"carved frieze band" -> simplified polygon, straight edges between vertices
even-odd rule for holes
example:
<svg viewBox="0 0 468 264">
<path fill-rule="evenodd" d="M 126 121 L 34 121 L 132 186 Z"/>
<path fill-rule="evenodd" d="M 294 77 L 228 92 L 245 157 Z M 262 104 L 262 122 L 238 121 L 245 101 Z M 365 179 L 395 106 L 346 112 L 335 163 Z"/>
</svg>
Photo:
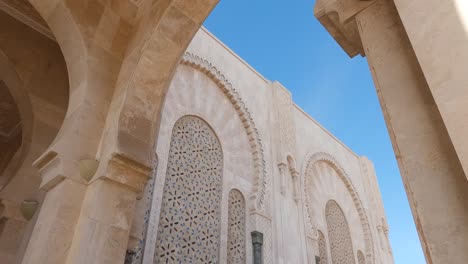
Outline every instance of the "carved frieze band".
<svg viewBox="0 0 468 264">
<path fill-rule="evenodd" d="M 372 234 L 371 234 L 369 221 L 361 200 L 354 186 L 349 177 L 345 171 L 339 164 L 334 157 L 329 154 L 323 152 L 319 152 L 314 154 L 309 158 L 305 167 L 305 177 L 314 177 L 307 172 L 316 162 L 323 161 L 329 164 L 337 173 L 347 188 L 353 200 L 353 202 L 358 212 L 363 230 L 365 239 L 366 253 L 369 263 L 375 263 L 375 259 Z M 312 224 L 311 211 L 312 213 L 312 206 L 306 198 L 306 206 L 309 224 Z M 304 184 L 304 193 L 310 193 L 314 190 L 309 190 L 307 184 Z"/>
<path fill-rule="evenodd" d="M 198 56 L 188 52 L 187 52 L 182 56 L 181 64 L 184 65 L 190 66 L 201 71 L 211 78 L 222 90 L 231 102 L 239 116 L 246 131 L 249 141 L 254 161 L 255 176 L 254 190 L 250 199 L 254 200 L 254 205 L 255 207 L 250 210 L 259 210 L 261 211 L 265 209 L 265 198 L 267 194 L 267 180 L 263 147 L 259 135 L 252 117 L 249 111 L 238 93 L 224 75 L 213 65 L 208 61 Z"/>
<path fill-rule="evenodd" d="M 280 153 L 281 157 L 287 153 L 295 153 L 296 148 L 295 127 L 293 115 L 293 104 L 292 99 L 290 95 L 284 87 L 280 86 L 276 92 L 277 112 L 279 132 L 279 137 L 282 149 Z"/>
</svg>

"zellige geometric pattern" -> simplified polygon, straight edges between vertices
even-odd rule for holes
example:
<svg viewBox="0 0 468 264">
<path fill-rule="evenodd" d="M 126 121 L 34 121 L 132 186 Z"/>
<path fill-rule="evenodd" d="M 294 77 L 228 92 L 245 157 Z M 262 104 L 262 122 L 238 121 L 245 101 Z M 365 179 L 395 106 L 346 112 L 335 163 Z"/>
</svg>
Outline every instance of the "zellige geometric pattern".
<svg viewBox="0 0 468 264">
<path fill-rule="evenodd" d="M 168 162 L 161 208 L 157 239 L 155 247 L 154 263 L 218 263 L 220 232 L 220 211 L 222 184 L 222 172 L 223 160 L 221 146 L 215 134 L 205 121 L 195 116 L 184 116 L 175 123 L 172 133 Z"/>
<path fill-rule="evenodd" d="M 228 219 L 228 240 L 227 244 L 228 248 L 227 253 L 228 264 L 246 264 L 246 254 L 245 250 L 246 246 L 245 233 L 245 202 L 243 196 L 240 191 L 236 190 L 231 190 L 229 194 Z"/>
<path fill-rule="evenodd" d="M 350 231 L 349 227 L 344 214 L 342 210 L 336 202 L 331 200 L 326 203 L 326 218 L 330 248 L 332 262 L 335 264 L 355 264 L 354 256 Z"/>
</svg>

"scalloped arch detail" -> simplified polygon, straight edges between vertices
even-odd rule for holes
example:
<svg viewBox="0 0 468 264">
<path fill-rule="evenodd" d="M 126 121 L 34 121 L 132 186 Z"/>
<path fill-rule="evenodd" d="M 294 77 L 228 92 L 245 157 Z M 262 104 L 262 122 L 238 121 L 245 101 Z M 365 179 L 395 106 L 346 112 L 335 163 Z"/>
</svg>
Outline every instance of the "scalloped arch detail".
<svg viewBox="0 0 468 264">
<path fill-rule="evenodd" d="M 265 163 L 264 152 L 261 140 L 252 117 L 248 109 L 238 93 L 226 77 L 210 62 L 190 52 L 185 52 L 181 60 L 180 64 L 189 66 L 204 73 L 205 74 L 220 87 L 235 109 L 243 125 L 249 140 L 249 142 L 254 161 L 255 181 L 253 191 L 250 196 L 250 200 L 254 201 L 252 210 L 259 211 L 265 211 L 265 198 L 267 194 L 267 181 Z"/>
<path fill-rule="evenodd" d="M 307 177 L 307 171 L 309 167 L 320 161 L 326 162 L 328 164 L 336 171 L 340 178 L 344 183 L 350 194 L 352 198 L 359 215 L 361 224 L 363 228 L 365 240 L 367 260 L 368 259 L 370 263 L 375 263 L 375 259 L 372 234 L 371 233 L 369 221 L 361 200 L 357 192 L 348 175 L 342 167 L 335 158 L 331 155 L 327 153 L 323 152 L 317 152 L 308 158 L 304 168 L 304 177 Z M 311 223 L 312 219 L 310 213 L 312 210 L 311 206 L 306 199 L 304 199 L 307 213 L 308 222 Z M 305 194 L 311 191 L 307 189 L 307 185 L 303 183 L 304 193 Z"/>
</svg>

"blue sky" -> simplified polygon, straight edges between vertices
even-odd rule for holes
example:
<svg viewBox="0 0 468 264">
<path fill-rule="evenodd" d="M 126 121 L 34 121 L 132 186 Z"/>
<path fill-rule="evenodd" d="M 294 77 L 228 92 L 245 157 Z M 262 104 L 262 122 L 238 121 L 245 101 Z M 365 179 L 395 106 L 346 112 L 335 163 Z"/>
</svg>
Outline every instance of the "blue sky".
<svg viewBox="0 0 468 264">
<path fill-rule="evenodd" d="M 396 161 L 376 93 L 365 58 L 359 57 L 352 59 L 348 57 L 313 16 L 314 0 L 222 0 L 205 22 L 205 27 L 231 48 L 235 52 L 269 80 L 278 80 L 292 92 L 294 101 L 308 113 L 358 154 L 367 156 L 374 162 L 390 228 L 390 238 L 396 264 L 426 264 L 421 248 Z"/>
</svg>

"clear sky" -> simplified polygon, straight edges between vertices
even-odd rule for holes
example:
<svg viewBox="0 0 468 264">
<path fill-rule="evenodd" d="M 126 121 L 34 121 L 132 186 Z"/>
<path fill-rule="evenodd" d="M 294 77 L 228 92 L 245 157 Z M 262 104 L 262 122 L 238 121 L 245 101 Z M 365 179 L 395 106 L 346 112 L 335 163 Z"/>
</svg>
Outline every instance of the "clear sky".
<svg viewBox="0 0 468 264">
<path fill-rule="evenodd" d="M 390 229 L 390 238 L 396 264 L 426 264 L 421 248 L 389 137 L 367 64 L 366 59 L 361 57 L 349 58 L 313 16 L 314 0 L 222 0 L 205 22 L 205 27 L 270 81 L 278 80 L 292 92 L 294 102 L 358 154 L 367 156 L 374 162 Z"/>
</svg>

